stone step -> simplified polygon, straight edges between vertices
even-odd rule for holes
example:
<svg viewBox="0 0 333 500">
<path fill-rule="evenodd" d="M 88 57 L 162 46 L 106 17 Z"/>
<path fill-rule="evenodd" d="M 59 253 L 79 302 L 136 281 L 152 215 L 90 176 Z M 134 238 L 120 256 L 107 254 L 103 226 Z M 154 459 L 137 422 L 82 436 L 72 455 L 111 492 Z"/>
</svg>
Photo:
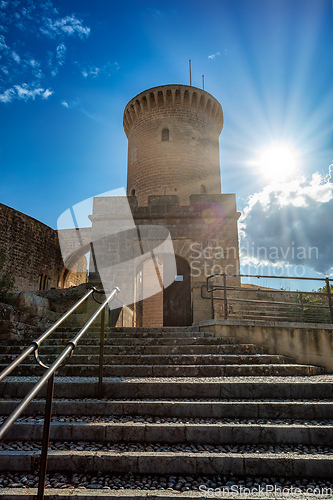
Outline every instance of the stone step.
<svg viewBox="0 0 333 500">
<path fill-rule="evenodd" d="M 152 500 L 160 499 L 167 500 L 179 500 L 184 498 L 193 499 L 204 498 L 202 493 L 187 491 L 185 496 L 183 492 L 173 491 L 167 491 L 163 489 L 155 489 L 151 486 L 141 490 L 134 487 L 127 489 L 119 490 L 114 487 L 103 487 L 98 485 L 98 482 L 91 485 L 87 485 L 87 489 L 83 487 L 76 489 L 72 487 L 61 486 L 61 489 L 55 488 L 47 488 L 44 498 L 48 500 L 94 500 L 98 497 L 107 500 L 125 499 L 128 500 L 143 500 L 141 499 Z M 25 487 L 17 488 L 12 486 L 2 490 L 2 500 L 20 500 L 35 499 L 37 492 L 37 488 L 29 488 Z M 240 493 L 237 497 L 238 500 L 256 500 L 258 497 Z M 263 500 L 272 500 L 272 496 L 267 496 L 262 494 L 260 498 Z M 235 498 L 230 496 L 225 493 L 223 498 Z M 113 488 L 117 491 L 112 492 Z"/>
<path fill-rule="evenodd" d="M 150 333 L 148 332 L 157 333 L 162 333 L 162 334 L 170 332 L 176 332 L 180 333 L 187 332 L 200 332 L 198 326 L 193 325 L 191 326 L 187 326 L 181 327 L 173 326 L 169 327 L 165 326 L 159 327 L 107 327 L 107 331 L 118 333 L 131 333 L 135 332 L 142 333 Z M 100 330 L 100 323 L 96 322 L 90 326 L 89 330 Z"/>
<path fill-rule="evenodd" d="M 223 377 L 246 376 L 312 376 L 324 373 L 324 368 L 309 365 L 287 364 L 237 364 L 215 365 L 210 364 L 204 365 L 170 365 L 108 365 L 103 367 L 103 373 L 105 377 L 198 377 Z M 97 377 L 99 368 L 97 365 L 89 364 L 79 365 L 73 364 L 69 364 L 59 368 L 57 373 L 62 376 L 80 376 Z M 42 375 L 45 369 L 36 364 L 21 364 L 13 372 L 14 375 L 19 376 Z M 0 364 L 0 372 L 5 369 L 7 365 Z"/>
<path fill-rule="evenodd" d="M 49 500 L 93 500 L 97 497 L 107 500 L 125 499 L 128 500 L 155 500 L 160 499 L 167 500 L 194 499 L 198 499 L 207 498 L 202 495 L 215 495 L 215 488 L 210 488 L 211 493 L 196 491 L 186 491 L 190 488 L 184 488 L 185 493 L 182 491 L 172 490 L 172 488 L 167 488 L 173 491 L 167 491 L 163 488 L 159 489 L 154 489 L 154 487 L 146 487 L 141 490 L 134 487 L 127 489 L 119 489 L 115 487 L 101 486 L 96 482 L 85 487 L 76 488 L 72 487 L 66 488 L 66 485 L 59 487 L 62 489 L 54 488 L 48 488 L 45 493 L 45 498 Z M 2 500 L 20 500 L 35 499 L 37 492 L 37 488 L 28 488 L 24 486 L 20 488 L 12 487 L 3 489 Z M 242 494 L 242 490 L 240 487 L 240 493 L 236 495 L 238 500 L 257 500 L 258 496 L 254 493 L 255 497 L 246 493 Z M 267 494 L 261 493 L 260 500 L 273 500 L 269 490 Z M 230 493 L 223 492 L 223 498 L 231 499 L 235 497 L 230 486 Z M 275 487 L 271 484 L 272 492 Z M 235 492 L 237 487 L 235 484 L 234 488 Z"/>
<path fill-rule="evenodd" d="M 94 500 L 97 496 L 110 500 L 121 498 L 128 500 L 141 499 L 154 500 L 158 499 L 171 500 L 202 498 L 222 498 L 244 500 L 271 500 L 275 498 L 288 498 L 288 490 L 294 498 L 316 498 L 320 500 L 333 494 L 333 485 L 331 481 L 312 477 L 293 480 L 276 477 L 249 477 L 242 479 L 238 476 L 228 475 L 203 475 L 193 476 L 183 475 L 123 474 L 105 474 L 97 473 L 85 474 L 80 471 L 76 473 L 48 473 L 46 479 L 47 488 L 45 492 L 45 498 L 55 500 L 70 500 L 74 499 Z M 8 479 L 2 481 L 8 486 L 2 489 L 2 499 L 7 499 L 25 500 L 29 498 L 33 499 L 37 492 L 38 478 L 37 474 L 25 472 L 17 472 L 13 474 L 8 472 Z"/>
<path fill-rule="evenodd" d="M 158 346 L 179 345 L 183 346 L 192 345 L 231 345 L 240 344 L 241 340 L 231 337 L 206 337 L 180 338 L 168 338 L 170 337 L 152 338 L 149 337 L 145 338 L 130 338 L 130 342 L 128 338 L 105 339 L 105 346 L 126 346 L 130 344 L 132 346 Z M 44 341 L 43 346 L 54 345 L 61 345 L 65 346 L 70 339 L 66 339 L 59 337 L 53 337 Z M 99 338 L 83 337 L 80 341 L 80 346 L 91 345 L 99 346 Z M 29 344 L 28 339 L 24 339 L 24 346 L 21 345 L 23 341 L 11 340 L 10 342 L 12 346 L 20 346 L 21 349 L 26 349 L 36 337 L 34 337 Z"/>
<path fill-rule="evenodd" d="M 161 355 L 142 354 L 135 355 L 120 354 L 116 355 L 104 355 L 103 360 L 104 368 L 107 369 L 108 365 L 180 365 L 224 365 L 243 364 L 247 365 L 254 364 L 293 364 L 293 359 L 288 356 L 260 354 L 253 355 L 243 354 L 200 354 L 196 355 L 190 354 L 185 354 L 179 355 L 175 354 Z M 71 365 L 99 365 L 99 355 L 83 354 L 77 354 L 75 353 L 71 360 Z M 39 356 L 42 362 L 48 364 L 52 364 L 57 357 L 54 355 L 43 355 L 41 351 Z M 1 358 L 3 363 L 10 363 L 17 357 L 13 355 L 5 355 Z M 23 361 L 22 365 L 33 363 L 34 357 L 30 356 Z"/>
<path fill-rule="evenodd" d="M 139 378 L 119 378 L 105 377 L 103 383 L 104 397 L 108 399 L 155 399 L 159 400 L 170 399 L 202 399 L 227 400 L 232 401 L 236 399 L 245 400 L 305 400 L 333 400 L 333 377 L 329 374 L 320 376 L 306 377 L 302 376 L 292 377 L 267 376 L 263 377 L 231 377 L 227 379 L 223 377 L 210 378 L 202 377 Z M 96 398 L 98 378 L 82 377 L 62 377 L 58 376 L 55 380 L 55 398 Z M 9 377 L 0 383 L 0 397 L 4 399 L 15 398 L 23 398 L 32 388 L 39 379 L 38 377 Z M 46 389 L 44 386 L 38 397 L 45 397 Z"/>
<path fill-rule="evenodd" d="M 171 331 L 162 333 L 158 332 L 108 332 L 106 329 L 105 334 L 105 338 L 108 339 L 141 339 L 150 338 L 154 339 L 167 338 L 181 339 L 204 338 L 214 338 L 214 334 L 211 332 L 202 332 L 198 331 L 188 332 L 175 332 Z M 61 338 L 70 339 L 78 333 L 79 329 L 75 329 L 64 331 L 65 330 L 56 331 L 56 337 Z M 86 337 L 93 339 L 99 339 L 100 335 L 100 331 L 92 331 L 90 330 L 86 332 Z M 31 335 L 25 338 L 31 340 L 35 340 L 35 336 Z"/>
<path fill-rule="evenodd" d="M 333 401 L 294 400 L 284 401 L 269 400 L 265 401 L 259 400 L 232 400 L 228 401 L 214 400 L 130 400 L 100 400 L 87 398 L 83 400 L 75 399 L 55 399 L 53 403 L 52 416 L 69 416 L 73 415 L 96 416 L 140 417 L 141 416 L 166 418 L 208 418 L 277 419 L 318 420 L 333 419 Z M 45 408 L 45 400 L 35 398 L 25 410 L 24 415 L 31 415 L 44 416 Z M 0 415 L 8 415 L 14 410 L 21 400 L 0 399 Z"/>
<path fill-rule="evenodd" d="M 197 355 L 214 354 L 265 354 L 267 350 L 263 347 L 251 344 L 238 344 L 200 345 L 180 345 L 178 344 L 169 346 L 167 345 L 152 345 L 134 346 L 129 344 L 120 346 L 116 345 L 105 345 L 104 349 L 105 355 L 120 355 L 124 354 L 133 355 L 161 355 L 172 354 L 183 355 L 193 354 Z M 85 355 L 99 355 L 100 347 L 96 345 L 90 345 L 78 346 L 74 349 L 76 354 Z M 42 345 L 38 352 L 43 355 L 60 354 L 65 346 Z M 9 346 L 4 349 L 7 355 L 18 355 L 24 350 L 24 346 L 20 349 L 16 346 Z M 0 360 L 9 363 L 13 358 L 3 355 Z"/>
<path fill-rule="evenodd" d="M 92 418 L 90 422 L 72 422 L 68 417 L 63 423 L 53 419 L 50 430 L 50 440 L 59 442 L 70 441 L 79 442 L 84 438 L 84 442 L 103 443 L 186 443 L 210 445 L 261 444 L 285 444 L 294 445 L 298 444 L 325 447 L 329 443 L 333 443 L 333 429 L 332 420 L 328 426 L 322 421 L 318 423 L 310 422 L 306 424 L 278 423 L 257 423 L 253 421 L 249 423 L 195 423 L 178 423 L 169 422 L 163 423 L 135 422 L 110 422 L 110 418 L 103 422 L 102 418 Z M 3 441 L 24 442 L 41 441 L 43 434 L 43 422 L 37 423 L 21 421 L 14 424 L 5 437 Z"/>
<path fill-rule="evenodd" d="M 89 450 L 77 450 L 70 442 L 70 449 L 64 450 L 50 448 L 48 456 L 48 472 L 60 471 L 75 472 L 79 471 L 109 473 L 126 473 L 130 471 L 135 474 L 185 474 L 189 475 L 212 474 L 232 474 L 238 476 L 269 476 L 273 473 L 278 476 L 291 477 L 306 477 L 329 478 L 333 477 L 333 459 L 316 449 L 310 453 L 297 453 L 297 448 L 290 447 L 290 451 L 279 452 L 266 450 L 259 446 L 251 452 L 208 452 L 204 451 L 199 453 L 186 450 L 182 451 L 169 451 L 167 445 L 160 451 L 114 451 L 93 449 Z M 0 451 L 0 470 L 13 471 L 35 471 L 39 460 L 38 454 L 40 447 L 35 446 L 32 451 Z M 150 448 L 154 449 L 154 444 Z M 173 445 L 171 449 L 176 449 Z"/>
</svg>

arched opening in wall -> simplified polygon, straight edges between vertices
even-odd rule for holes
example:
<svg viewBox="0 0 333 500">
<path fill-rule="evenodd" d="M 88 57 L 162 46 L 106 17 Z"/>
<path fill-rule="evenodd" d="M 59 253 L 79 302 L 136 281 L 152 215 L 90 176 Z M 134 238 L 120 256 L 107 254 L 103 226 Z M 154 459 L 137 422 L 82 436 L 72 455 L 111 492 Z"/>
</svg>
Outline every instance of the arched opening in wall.
<svg viewBox="0 0 333 500">
<path fill-rule="evenodd" d="M 166 92 L 166 99 L 167 103 L 172 103 L 172 92 L 169 88 Z"/>
<path fill-rule="evenodd" d="M 203 95 L 201 95 L 199 102 L 199 107 L 200 111 L 204 111 L 204 107 L 205 99 Z"/>
<path fill-rule="evenodd" d="M 140 101 L 137 99 L 135 103 L 136 110 L 138 114 L 138 115 L 142 115 L 142 111 Z"/>
<path fill-rule="evenodd" d="M 135 196 L 136 194 L 136 192 L 134 188 L 131 190 L 131 196 Z"/>
<path fill-rule="evenodd" d="M 158 91 L 158 104 L 159 106 L 163 106 L 164 104 L 164 98 L 163 93 L 162 91 Z"/>
<path fill-rule="evenodd" d="M 68 288 L 72 287 L 77 286 L 88 281 L 88 275 L 94 272 L 94 267 L 91 261 L 92 261 L 90 251 L 90 244 L 83 247 L 72 254 L 66 261 L 59 280 L 59 288 Z"/>
<path fill-rule="evenodd" d="M 205 185 L 203 183 L 201 186 L 201 194 L 205 194 L 207 193 L 207 189 Z"/>
<path fill-rule="evenodd" d="M 176 256 L 176 262 L 177 272 L 174 282 L 164 290 L 163 297 L 163 326 L 188 326 L 192 324 L 191 295 L 191 284 L 190 267 L 187 261 L 183 258 L 177 255 Z M 164 258 L 164 269 L 167 269 L 165 259 L 174 258 L 171 256 L 166 255 Z"/>
<path fill-rule="evenodd" d="M 162 141 L 169 141 L 169 130 L 168 128 L 164 128 L 162 131 Z"/>
<path fill-rule="evenodd" d="M 149 95 L 150 107 L 151 109 L 155 109 L 156 107 L 156 105 L 155 96 L 153 92 L 152 91 Z"/>
</svg>

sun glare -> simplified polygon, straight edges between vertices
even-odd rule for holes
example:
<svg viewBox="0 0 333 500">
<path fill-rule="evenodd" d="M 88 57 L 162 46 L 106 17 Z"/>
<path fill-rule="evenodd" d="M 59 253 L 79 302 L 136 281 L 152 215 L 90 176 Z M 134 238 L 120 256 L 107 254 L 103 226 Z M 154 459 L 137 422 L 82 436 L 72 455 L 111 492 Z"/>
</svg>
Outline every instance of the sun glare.
<svg viewBox="0 0 333 500">
<path fill-rule="evenodd" d="M 296 153 L 289 147 L 282 145 L 275 145 L 261 151 L 255 163 L 258 166 L 261 173 L 269 182 L 282 182 L 294 176 L 296 169 Z"/>
</svg>

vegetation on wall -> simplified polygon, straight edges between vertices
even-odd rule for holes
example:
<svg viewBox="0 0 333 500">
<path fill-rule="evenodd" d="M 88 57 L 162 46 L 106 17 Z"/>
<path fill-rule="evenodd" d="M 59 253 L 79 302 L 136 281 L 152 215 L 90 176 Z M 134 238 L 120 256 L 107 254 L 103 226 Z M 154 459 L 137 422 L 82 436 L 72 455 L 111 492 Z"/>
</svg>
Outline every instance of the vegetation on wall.
<svg viewBox="0 0 333 500">
<path fill-rule="evenodd" d="M 327 289 L 325 285 L 324 287 L 311 291 L 313 292 L 322 294 L 322 296 L 318 294 L 318 295 L 307 294 L 306 292 L 300 292 L 292 296 L 292 300 L 295 304 L 295 306 L 289 306 L 289 313 L 293 313 L 295 318 L 297 321 L 308 322 L 329 323 L 331 322 Z M 331 284 L 330 289 L 333 295 L 333 287 Z"/>
</svg>

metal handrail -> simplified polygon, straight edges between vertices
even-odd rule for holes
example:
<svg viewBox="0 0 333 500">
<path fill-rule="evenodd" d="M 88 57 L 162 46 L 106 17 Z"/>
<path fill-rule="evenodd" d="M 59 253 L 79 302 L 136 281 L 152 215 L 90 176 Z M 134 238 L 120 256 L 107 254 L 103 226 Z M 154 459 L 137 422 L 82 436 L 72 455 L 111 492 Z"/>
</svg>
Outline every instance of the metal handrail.
<svg viewBox="0 0 333 500">
<path fill-rule="evenodd" d="M 228 297 L 227 292 L 231 290 L 241 292 L 259 292 L 277 294 L 288 294 L 291 296 L 299 295 L 300 299 L 300 304 L 295 304 L 293 305 L 298 305 L 302 308 L 306 306 L 308 308 L 328 309 L 330 314 L 330 320 L 333 324 L 333 302 L 331 288 L 330 284 L 333 280 L 327 277 L 323 278 L 294 277 L 282 276 L 257 275 L 241 274 L 233 274 L 219 273 L 208 276 L 206 280 L 206 285 L 201 285 L 201 297 L 204 299 L 210 299 L 212 303 L 212 310 L 213 320 L 215 315 L 214 306 L 214 300 L 219 300 L 224 302 L 224 319 L 228 319 L 228 302 L 243 302 L 280 305 L 291 305 L 293 302 L 273 301 L 266 301 L 242 298 Z M 326 292 L 308 292 L 281 290 L 255 288 L 255 289 L 243 287 L 227 285 L 227 278 L 241 278 L 244 277 L 257 278 L 284 279 L 314 281 L 320 281 L 326 283 Z M 304 304 L 302 301 L 304 295 L 327 297 L 328 305 L 310 304 Z M 223 283 L 221 284 L 209 283 L 214 277 L 219 277 L 223 279 Z M 223 297 L 214 297 L 214 291 L 223 291 Z M 208 297 L 203 296 L 204 286 L 209 296 Z"/>
<path fill-rule="evenodd" d="M 54 388 L 54 379 L 56 370 L 66 362 L 70 360 L 79 341 L 100 313 L 102 313 L 101 330 L 101 339 L 103 331 L 103 343 L 104 340 L 105 307 L 113 300 L 116 294 L 121 290 L 115 286 L 100 306 L 75 336 L 70 340 L 65 348 L 45 373 L 0 427 L 0 441 L 30 403 L 44 386 L 48 382 L 46 403 L 45 410 L 43 438 L 42 446 L 40 472 L 37 500 L 41 500 L 44 498 L 45 480 L 50 429 L 52 403 Z M 35 350 L 35 353 L 43 341 L 86 299 L 94 292 L 103 293 L 105 292 L 93 288 L 83 297 L 38 339 L 32 343 L 30 347 L 1 373 L 0 381 L 2 380 L 31 353 Z"/>
<path fill-rule="evenodd" d="M 19 356 L 6 368 L 0 373 L 0 382 L 7 376 L 27 357 L 32 353 L 38 350 L 43 341 L 46 340 L 53 331 L 78 308 L 79 305 L 83 302 L 94 292 L 101 292 L 94 287 L 93 287 L 77 302 L 64 314 L 49 328 L 37 339 L 33 341 L 31 345 Z"/>
</svg>

